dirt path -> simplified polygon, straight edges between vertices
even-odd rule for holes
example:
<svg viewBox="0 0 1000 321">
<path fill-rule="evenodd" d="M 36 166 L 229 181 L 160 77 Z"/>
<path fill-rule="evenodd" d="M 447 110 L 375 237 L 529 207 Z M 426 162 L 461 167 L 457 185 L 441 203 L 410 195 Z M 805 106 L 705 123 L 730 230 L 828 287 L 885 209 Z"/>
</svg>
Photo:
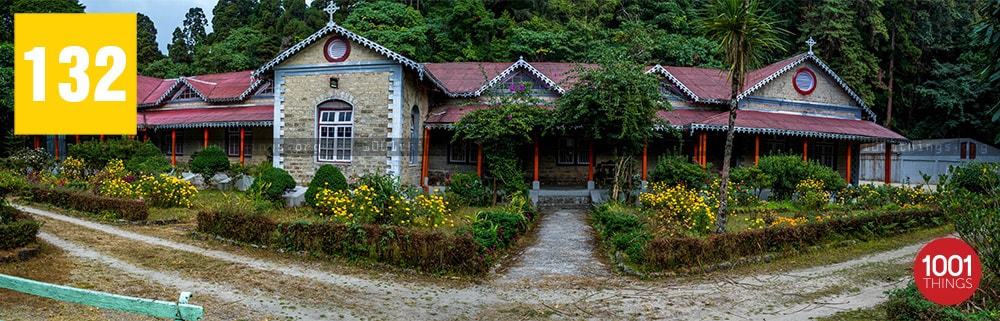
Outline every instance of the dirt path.
<svg viewBox="0 0 1000 321">
<path fill-rule="evenodd" d="M 538 228 L 538 248 L 557 252 L 557 257 L 530 248 L 524 251 L 524 257 L 504 274 L 482 284 L 465 283 L 440 285 L 382 279 L 378 275 L 364 276 L 341 275 L 309 264 L 283 263 L 220 251 L 165 239 L 131 232 L 124 229 L 69 217 L 33 208 L 20 208 L 51 222 L 43 226 L 42 239 L 64 249 L 73 256 L 104 262 L 115 269 L 137 278 L 196 293 L 193 303 L 198 304 L 199 297 L 245 307 L 243 318 L 256 319 L 262 314 L 294 319 L 356 319 L 377 320 L 416 319 L 441 320 L 474 319 L 667 319 L 797 320 L 825 315 L 848 309 L 870 307 L 884 300 L 881 292 L 906 284 L 899 271 L 904 270 L 921 245 L 917 244 L 842 263 L 782 273 L 738 277 L 714 276 L 684 277 L 647 281 L 621 277 L 609 272 L 607 268 L 579 268 L 588 265 L 599 266 L 586 242 L 591 232 L 570 221 L 586 219 L 571 211 L 555 211 L 547 215 Z M 150 268 L 134 263 L 130 257 L 122 257 L 100 243 L 123 244 L 129 242 L 149 247 L 148 252 L 164 251 L 219 262 L 218 266 L 238 276 L 210 281 L 201 277 L 201 272 L 165 267 Z M 208 320 L 212 319 L 213 306 L 205 304 Z M 97 235 L 90 239 L 80 237 L 81 231 Z M 565 276 L 552 278 L 543 276 L 553 274 Z"/>
<path fill-rule="evenodd" d="M 607 267 L 595 257 L 593 233 L 593 229 L 587 224 L 587 210 L 583 208 L 544 208 L 545 213 L 539 221 L 536 232 L 536 243 L 520 253 L 516 263 L 496 280 L 501 283 L 520 282 L 532 283 L 547 279 L 569 277 L 580 277 L 605 278 L 610 276 Z"/>
</svg>

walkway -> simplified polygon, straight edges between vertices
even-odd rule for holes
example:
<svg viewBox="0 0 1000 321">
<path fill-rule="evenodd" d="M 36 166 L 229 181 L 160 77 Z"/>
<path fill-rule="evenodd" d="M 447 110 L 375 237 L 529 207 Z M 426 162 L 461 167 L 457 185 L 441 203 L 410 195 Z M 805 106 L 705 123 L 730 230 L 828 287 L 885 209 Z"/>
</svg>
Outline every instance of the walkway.
<svg viewBox="0 0 1000 321">
<path fill-rule="evenodd" d="M 588 211 L 584 208 L 560 208 L 550 207 L 541 209 L 542 215 L 536 230 L 536 243 L 529 247 L 521 253 L 516 263 L 497 280 L 502 283 L 524 281 L 531 283 L 549 278 L 570 277 L 610 277 L 607 267 L 595 257 L 593 229 L 587 223 Z"/>
</svg>

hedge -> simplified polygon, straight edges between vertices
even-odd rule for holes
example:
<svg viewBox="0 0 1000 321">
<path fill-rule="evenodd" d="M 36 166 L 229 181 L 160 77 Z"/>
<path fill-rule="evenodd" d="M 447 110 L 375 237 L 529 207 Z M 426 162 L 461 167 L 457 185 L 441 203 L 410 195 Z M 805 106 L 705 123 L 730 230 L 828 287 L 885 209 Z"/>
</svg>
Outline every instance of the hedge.
<svg viewBox="0 0 1000 321">
<path fill-rule="evenodd" d="M 943 211 L 926 211 L 896 212 L 870 216 L 837 219 L 791 227 L 770 228 L 743 232 L 712 235 L 705 238 L 656 238 L 646 243 L 646 254 L 636 264 L 648 270 L 673 270 L 697 268 L 769 253 L 803 249 L 812 246 L 820 245 L 838 238 L 868 239 L 874 237 L 885 237 L 902 233 L 913 228 L 939 226 L 948 222 Z"/>
<path fill-rule="evenodd" d="M 0 235 L 4 236 L 0 238 L 0 250 L 10 250 L 20 248 L 35 242 L 35 239 L 41 224 L 30 216 L 16 209 L 0 205 L 0 218 Z"/>
<path fill-rule="evenodd" d="M 264 216 L 240 213 L 202 211 L 197 214 L 198 231 L 243 242 L 322 255 L 337 256 L 352 259 L 365 259 L 432 272 L 445 271 L 472 274 L 485 273 L 491 265 L 478 254 L 479 246 L 471 237 L 385 225 L 368 225 L 352 226 L 327 222 L 315 223 L 301 222 L 280 224 Z"/>
<path fill-rule="evenodd" d="M 118 217 L 129 221 L 145 221 L 149 215 L 149 209 L 145 202 L 137 200 L 115 198 L 95 195 L 63 190 L 32 186 L 29 193 L 32 201 L 43 203 L 47 203 L 59 207 L 66 208 L 98 214 L 104 212 L 111 212 L 117 214 Z"/>
</svg>

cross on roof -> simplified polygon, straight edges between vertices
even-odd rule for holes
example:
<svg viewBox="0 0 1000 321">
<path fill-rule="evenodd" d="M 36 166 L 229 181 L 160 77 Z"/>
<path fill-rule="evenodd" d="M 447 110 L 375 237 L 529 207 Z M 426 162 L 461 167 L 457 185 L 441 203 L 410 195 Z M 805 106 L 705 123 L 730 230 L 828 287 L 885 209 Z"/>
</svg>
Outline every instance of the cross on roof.
<svg viewBox="0 0 1000 321">
<path fill-rule="evenodd" d="M 810 37 L 809 39 L 804 42 L 809 46 L 809 54 L 813 54 L 813 47 L 817 42 L 812 39 L 814 38 Z"/>
<path fill-rule="evenodd" d="M 323 11 L 327 12 L 329 15 L 329 23 L 333 24 L 333 15 L 336 11 L 340 9 L 340 7 L 334 2 L 336 1 L 331 0 Z"/>
</svg>

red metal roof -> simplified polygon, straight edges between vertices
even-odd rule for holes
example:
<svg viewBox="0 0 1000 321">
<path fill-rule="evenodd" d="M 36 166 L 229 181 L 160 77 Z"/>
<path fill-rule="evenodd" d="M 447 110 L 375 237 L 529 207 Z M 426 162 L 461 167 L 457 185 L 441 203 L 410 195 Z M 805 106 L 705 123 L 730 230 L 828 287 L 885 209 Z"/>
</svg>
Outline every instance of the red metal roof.
<svg viewBox="0 0 1000 321">
<path fill-rule="evenodd" d="M 425 69 L 445 87 L 449 91 L 455 93 L 460 93 L 473 92 L 480 89 L 483 86 L 513 64 L 513 62 L 492 63 L 488 62 L 481 63 L 477 62 L 457 62 L 455 63 L 430 63 L 424 64 Z"/>
<path fill-rule="evenodd" d="M 478 104 L 476 105 L 447 105 L 434 107 L 430 112 L 426 123 L 434 123 L 449 124 L 454 123 L 461 119 L 462 116 L 472 111 L 487 107 L 486 105 Z"/>
<path fill-rule="evenodd" d="M 834 118 L 766 112 L 747 110 L 740 110 L 735 123 L 738 132 L 749 133 L 769 133 L 799 136 L 810 136 L 848 139 L 852 138 L 857 139 L 869 138 L 880 141 L 909 141 L 906 137 L 901 135 L 870 121 L 862 120 Z M 693 123 L 692 127 L 696 129 L 723 130 L 728 126 L 728 111 Z"/>
<path fill-rule="evenodd" d="M 662 119 L 669 121 L 671 125 L 680 127 L 681 126 L 685 126 L 690 124 L 713 116 L 719 113 L 718 111 L 710 110 L 676 109 L 678 110 L 666 111 L 659 111 L 655 114 Z"/>
<path fill-rule="evenodd" d="M 142 105 L 152 105 L 157 104 L 160 98 L 176 83 L 177 79 L 163 79 L 141 75 L 137 75 L 137 104 Z"/>
<path fill-rule="evenodd" d="M 254 82 L 251 77 L 252 69 L 243 71 L 214 74 L 201 75 L 185 78 L 190 85 L 209 100 L 232 99 L 237 99 L 252 86 Z"/>
<path fill-rule="evenodd" d="M 248 126 L 261 126 L 273 124 L 273 106 L 269 105 L 262 106 L 207 108 L 193 108 L 140 111 L 137 115 L 137 125 L 141 127 L 180 128 L 203 127 Z"/>
</svg>

